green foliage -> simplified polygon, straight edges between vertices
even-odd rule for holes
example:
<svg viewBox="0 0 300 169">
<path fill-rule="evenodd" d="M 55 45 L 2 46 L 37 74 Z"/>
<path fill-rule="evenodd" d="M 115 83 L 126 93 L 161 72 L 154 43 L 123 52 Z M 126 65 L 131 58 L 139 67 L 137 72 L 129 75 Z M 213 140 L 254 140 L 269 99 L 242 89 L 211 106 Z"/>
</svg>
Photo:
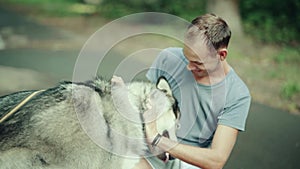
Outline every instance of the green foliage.
<svg viewBox="0 0 300 169">
<path fill-rule="evenodd" d="M 18 4 L 28 8 L 29 9 L 33 8 L 32 9 L 33 13 L 35 13 L 39 15 L 54 16 L 58 16 L 62 17 L 67 16 L 75 16 L 94 13 L 96 12 L 96 7 L 92 5 L 84 4 L 83 5 L 82 0 L 6 0 L 11 4 Z"/>
<path fill-rule="evenodd" d="M 83 3 L 83 0 L 6 0 L 11 3 L 18 3 L 30 6 L 39 7 L 40 11 L 49 15 L 62 16 L 67 16 L 97 13 L 107 18 L 114 19 L 138 12 L 162 12 L 172 14 L 183 18 L 189 21 L 193 19 L 193 18 L 206 12 L 206 4 L 207 0 L 126 0 L 102 0 L 102 3 L 97 6 L 89 6 Z M 262 1 L 252 0 L 240 0 L 240 10 L 244 27 L 246 33 L 264 42 L 271 43 L 284 44 L 298 46 L 300 37 L 300 0 L 288 0 L 284 1 L 280 0 L 266 0 Z"/>
<path fill-rule="evenodd" d="M 129 7 L 123 4 L 116 4 L 108 3 L 104 3 L 99 6 L 99 10 L 101 15 L 107 18 L 113 19 L 121 17 L 135 12 L 132 12 Z"/>
<path fill-rule="evenodd" d="M 184 0 L 186 1 L 178 0 L 147 0 L 143 1 L 139 0 L 103 0 L 102 4 L 100 6 L 101 14 L 107 17 L 111 18 L 115 18 L 124 16 L 130 14 L 140 12 L 162 12 L 171 14 L 190 20 L 196 16 L 199 15 L 203 14 L 205 11 L 205 0 L 200 0 L 196 1 L 192 0 Z"/>
<path fill-rule="evenodd" d="M 292 97 L 300 92 L 300 85 L 297 83 L 293 81 L 288 81 L 282 86 L 281 93 L 282 97 L 286 99 L 292 99 Z"/>
<path fill-rule="evenodd" d="M 273 56 L 273 61 L 274 59 L 275 63 L 282 64 L 284 64 L 283 63 L 292 65 L 295 64 L 298 68 L 300 61 L 300 49 L 296 48 L 287 47 L 283 47 L 277 54 Z"/>
<path fill-rule="evenodd" d="M 266 0 L 262 1 L 252 0 L 240 0 L 240 9 L 243 21 L 245 32 L 262 41 L 262 42 L 295 45 L 299 44 L 300 35 L 298 32 L 300 29 L 300 0 L 289 0 L 285 1 L 279 0 Z M 186 1 L 178 0 L 145 0 L 143 1 L 139 0 L 104 0 L 100 6 L 100 13 L 105 16 L 113 19 L 137 12 L 163 12 L 175 15 L 191 21 L 194 17 L 205 13 L 206 5 L 206 0 L 184 0 Z"/>
<path fill-rule="evenodd" d="M 81 0 L 7 0 L 12 3 L 16 3 L 31 4 L 38 4 L 53 3 L 68 3 L 81 2 Z"/>
<path fill-rule="evenodd" d="M 244 0 L 240 2 L 240 9 L 245 28 L 245 31 L 263 42 L 274 43 L 295 44 L 299 43 L 300 33 L 299 35 L 300 25 L 300 0 L 289 0 L 285 1 L 279 0 L 266 0 L 262 1 L 252 0 Z"/>
</svg>

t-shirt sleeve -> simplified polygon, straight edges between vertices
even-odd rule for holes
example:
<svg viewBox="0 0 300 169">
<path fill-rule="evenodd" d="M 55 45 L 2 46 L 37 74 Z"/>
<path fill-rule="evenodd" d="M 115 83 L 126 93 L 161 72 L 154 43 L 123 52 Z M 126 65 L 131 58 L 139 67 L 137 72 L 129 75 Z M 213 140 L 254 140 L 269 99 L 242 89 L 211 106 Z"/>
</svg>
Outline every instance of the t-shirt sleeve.
<svg viewBox="0 0 300 169">
<path fill-rule="evenodd" d="M 218 118 L 218 124 L 224 125 L 227 126 L 238 129 L 240 131 L 245 131 L 246 120 L 248 115 L 249 110 L 251 101 L 251 97 L 250 94 L 242 97 L 241 97 L 233 102 L 230 106 L 226 107 L 225 108 L 223 112 Z"/>
</svg>

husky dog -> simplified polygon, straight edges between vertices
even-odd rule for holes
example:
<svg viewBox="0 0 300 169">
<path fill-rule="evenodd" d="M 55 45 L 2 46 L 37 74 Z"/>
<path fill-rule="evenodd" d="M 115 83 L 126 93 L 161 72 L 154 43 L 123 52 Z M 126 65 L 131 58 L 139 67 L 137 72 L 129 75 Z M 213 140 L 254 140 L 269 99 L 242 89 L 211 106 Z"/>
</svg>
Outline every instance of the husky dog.
<svg viewBox="0 0 300 169">
<path fill-rule="evenodd" d="M 160 114 L 157 123 L 159 132 L 173 128 L 176 122 L 176 116 L 178 112 L 177 103 L 172 96 L 170 88 L 164 78 L 161 78 L 156 85 L 144 82 L 133 82 L 126 85 L 126 90 L 121 87 L 114 86 L 111 82 L 97 78 L 91 81 L 79 83 L 65 82 L 60 83 L 58 86 L 45 90 L 34 96 L 21 107 L 3 121 L 3 117 L 15 107 L 20 102 L 34 91 L 23 91 L 0 97 L 0 117 L 2 121 L 0 124 L 0 169 L 119 169 L 131 169 L 139 159 L 138 157 L 148 155 L 148 146 L 145 140 L 145 132 L 143 126 L 143 118 L 142 113 L 148 109 L 149 99 L 153 107 L 155 107 Z M 128 92 L 125 99 L 123 93 Z"/>
</svg>

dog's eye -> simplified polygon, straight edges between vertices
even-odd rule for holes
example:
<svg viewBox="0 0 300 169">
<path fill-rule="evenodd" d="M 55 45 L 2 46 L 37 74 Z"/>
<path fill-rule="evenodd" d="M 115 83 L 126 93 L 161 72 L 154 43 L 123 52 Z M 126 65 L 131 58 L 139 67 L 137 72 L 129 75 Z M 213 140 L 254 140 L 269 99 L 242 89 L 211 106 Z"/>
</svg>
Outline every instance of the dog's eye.
<svg viewBox="0 0 300 169">
<path fill-rule="evenodd" d="M 175 98 L 175 101 L 172 106 L 173 111 L 176 119 L 179 119 L 180 117 L 180 108 L 179 108 L 177 100 Z"/>
<path fill-rule="evenodd" d="M 167 90 L 165 89 L 160 89 L 162 92 L 167 93 Z"/>
</svg>

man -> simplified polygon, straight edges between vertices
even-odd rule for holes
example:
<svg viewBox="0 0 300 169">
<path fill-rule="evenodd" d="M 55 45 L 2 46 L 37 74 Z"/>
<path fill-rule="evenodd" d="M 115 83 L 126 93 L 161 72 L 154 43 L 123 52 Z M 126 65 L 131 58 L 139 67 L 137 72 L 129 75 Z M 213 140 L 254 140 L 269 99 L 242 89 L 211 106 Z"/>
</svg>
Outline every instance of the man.
<svg viewBox="0 0 300 169">
<path fill-rule="evenodd" d="M 196 168 L 209 169 L 219 169 L 223 167 L 228 159 L 235 144 L 238 132 L 245 130 L 245 125 L 250 105 L 251 98 L 247 87 L 230 66 L 226 60 L 228 52 L 227 48 L 231 36 L 231 32 L 225 21 L 219 17 L 213 14 L 205 14 L 194 19 L 186 31 L 183 48 L 167 48 L 160 53 L 154 62 L 147 74 L 149 80 L 156 82 L 159 77 L 164 76 L 169 82 L 175 97 L 178 101 L 181 112 L 181 117 L 179 121 L 179 127 L 177 131 L 178 142 L 169 139 L 160 135 L 155 127 L 156 122 L 148 119 L 151 114 L 156 113 L 155 109 L 151 109 L 144 114 L 145 121 L 151 121 L 145 125 L 148 142 L 153 146 L 158 147 L 169 154 L 176 159 L 164 162 L 155 157 L 150 157 L 140 162 L 136 168 L 175 169 L 192 169 Z"/>
</svg>

